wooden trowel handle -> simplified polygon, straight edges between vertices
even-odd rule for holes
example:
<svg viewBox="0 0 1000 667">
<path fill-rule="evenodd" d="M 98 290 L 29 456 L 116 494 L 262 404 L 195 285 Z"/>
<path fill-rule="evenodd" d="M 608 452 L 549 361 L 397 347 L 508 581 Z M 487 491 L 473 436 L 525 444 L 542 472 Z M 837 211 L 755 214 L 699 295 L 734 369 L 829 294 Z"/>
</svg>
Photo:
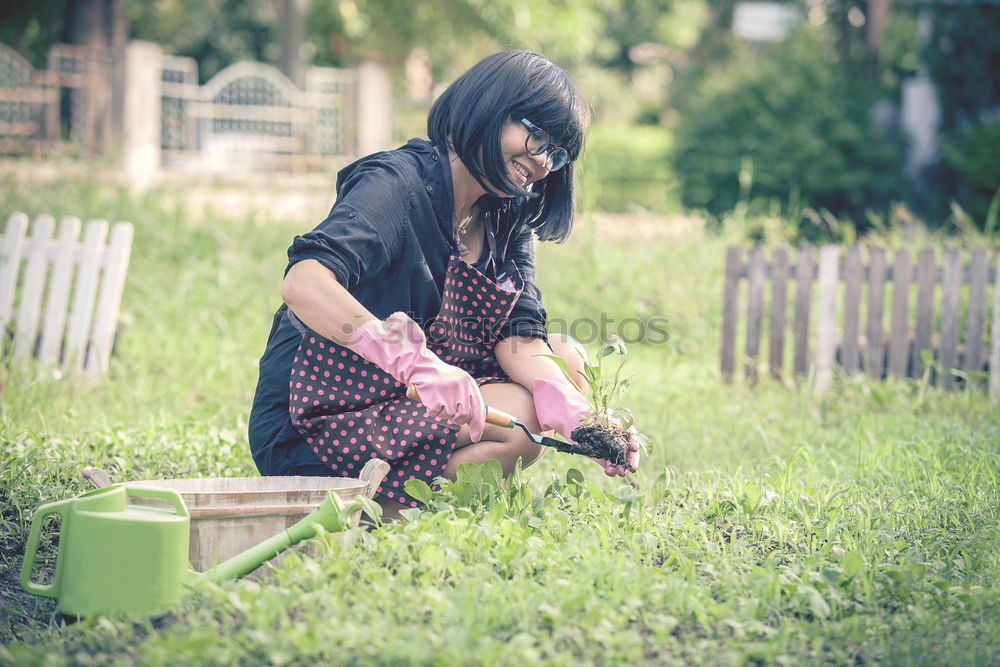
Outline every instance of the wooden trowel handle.
<svg viewBox="0 0 1000 667">
<path fill-rule="evenodd" d="M 498 409 L 486 406 L 486 422 L 495 425 L 507 428 L 513 428 L 517 420 L 510 414 Z M 408 385 L 406 394 L 409 399 L 420 402 L 420 398 L 414 385 Z"/>
</svg>

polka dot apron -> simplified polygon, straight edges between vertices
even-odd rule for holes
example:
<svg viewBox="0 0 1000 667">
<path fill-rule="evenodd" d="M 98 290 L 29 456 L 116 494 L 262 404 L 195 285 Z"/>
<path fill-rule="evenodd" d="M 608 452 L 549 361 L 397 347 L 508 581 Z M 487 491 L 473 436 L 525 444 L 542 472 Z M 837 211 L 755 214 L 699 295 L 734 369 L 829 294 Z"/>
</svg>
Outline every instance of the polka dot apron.
<svg viewBox="0 0 1000 667">
<path fill-rule="evenodd" d="M 379 457 L 392 466 L 377 493 L 414 508 L 420 504 L 402 489 L 407 479 L 421 479 L 429 483 L 442 474 L 454 448 L 460 427 L 442 419 L 429 417 L 422 405 L 405 397 L 406 387 L 369 361 L 306 327 L 288 310 L 290 320 L 302 336 L 290 373 L 290 419 L 318 460 L 328 467 L 332 476 L 355 477 L 370 458 Z M 514 264 L 495 282 L 457 256 L 452 256 L 447 267 L 440 313 L 424 327 L 428 348 L 446 362 L 469 372 L 480 385 L 508 380 L 492 353 L 500 326 L 506 321 L 524 285 Z"/>
</svg>

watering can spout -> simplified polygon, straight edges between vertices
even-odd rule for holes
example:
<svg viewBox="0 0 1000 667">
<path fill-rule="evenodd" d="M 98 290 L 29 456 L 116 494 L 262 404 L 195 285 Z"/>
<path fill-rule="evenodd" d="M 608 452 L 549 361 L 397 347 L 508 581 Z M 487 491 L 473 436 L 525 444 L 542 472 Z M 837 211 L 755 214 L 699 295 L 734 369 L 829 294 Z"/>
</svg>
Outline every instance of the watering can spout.
<svg viewBox="0 0 1000 667">
<path fill-rule="evenodd" d="M 343 517 L 343 505 L 335 492 L 331 490 L 317 508 L 287 529 L 202 573 L 191 572 L 191 576 L 217 582 L 240 578 L 252 572 L 264 563 L 295 544 L 315 536 L 317 523 L 329 532 L 340 532 L 346 530 L 349 524 Z"/>
</svg>

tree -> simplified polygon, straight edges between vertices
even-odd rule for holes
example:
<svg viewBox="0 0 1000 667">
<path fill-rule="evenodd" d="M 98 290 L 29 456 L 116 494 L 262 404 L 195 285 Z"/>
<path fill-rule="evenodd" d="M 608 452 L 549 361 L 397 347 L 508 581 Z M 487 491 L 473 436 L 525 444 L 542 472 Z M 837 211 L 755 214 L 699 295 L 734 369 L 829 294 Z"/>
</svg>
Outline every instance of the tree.
<svg viewBox="0 0 1000 667">
<path fill-rule="evenodd" d="M 91 74 L 101 78 L 103 82 L 84 91 L 72 90 L 65 100 L 65 106 L 76 104 L 81 108 L 82 126 L 72 128 L 73 132 L 84 141 L 106 149 L 110 146 L 113 136 L 119 136 L 123 125 L 124 103 L 124 52 L 128 39 L 128 27 L 125 8 L 125 0 L 67 0 L 65 12 L 63 42 L 89 48 L 96 57 L 92 61 L 96 66 Z M 64 113 L 64 117 L 70 118 L 72 114 Z"/>
<path fill-rule="evenodd" d="M 281 0 L 283 7 L 281 19 L 281 50 L 280 67 L 283 73 L 297 86 L 301 88 L 304 82 L 303 67 L 304 69 L 303 47 L 305 39 L 305 15 L 309 4 L 309 0 Z"/>
</svg>

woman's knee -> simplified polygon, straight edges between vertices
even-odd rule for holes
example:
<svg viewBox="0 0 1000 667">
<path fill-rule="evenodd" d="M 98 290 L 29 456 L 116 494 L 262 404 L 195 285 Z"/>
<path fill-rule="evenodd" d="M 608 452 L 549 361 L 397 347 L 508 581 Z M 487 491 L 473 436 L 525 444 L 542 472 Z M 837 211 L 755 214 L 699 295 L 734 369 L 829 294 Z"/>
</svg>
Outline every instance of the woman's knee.
<svg viewBox="0 0 1000 667">
<path fill-rule="evenodd" d="M 485 403 L 492 408 L 506 412 L 534 432 L 539 428 L 535 412 L 533 396 L 528 390 L 518 384 L 506 382 L 483 385 L 481 389 Z M 523 432 L 516 427 L 512 429 L 505 429 L 501 432 L 512 435 L 519 434 L 524 437 Z"/>
<path fill-rule="evenodd" d="M 519 385 L 512 383 L 492 383 L 480 387 L 485 404 L 492 410 L 498 410 L 510 414 L 515 420 L 524 424 L 531 432 L 537 432 L 539 428 L 531 393 Z M 517 443 L 518 439 L 528 439 L 518 427 L 508 428 L 487 422 L 481 441 Z M 455 446 L 456 450 L 473 443 L 467 425 L 463 425 L 459 432 Z"/>
<path fill-rule="evenodd" d="M 487 404 L 500 408 L 522 423 L 533 433 L 537 433 L 540 429 L 535 412 L 533 395 L 522 386 L 511 383 L 499 383 L 483 386 L 483 393 Z M 522 466 L 527 467 L 539 459 L 547 449 L 531 440 L 519 427 L 502 430 L 502 441 L 505 445 L 513 461 L 520 456 L 522 460 Z"/>
</svg>

